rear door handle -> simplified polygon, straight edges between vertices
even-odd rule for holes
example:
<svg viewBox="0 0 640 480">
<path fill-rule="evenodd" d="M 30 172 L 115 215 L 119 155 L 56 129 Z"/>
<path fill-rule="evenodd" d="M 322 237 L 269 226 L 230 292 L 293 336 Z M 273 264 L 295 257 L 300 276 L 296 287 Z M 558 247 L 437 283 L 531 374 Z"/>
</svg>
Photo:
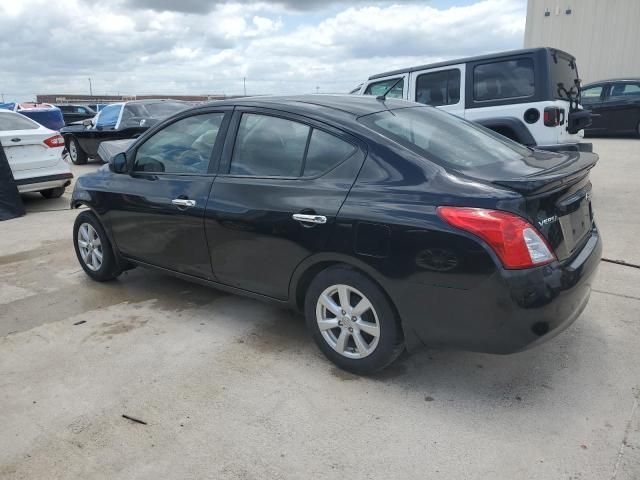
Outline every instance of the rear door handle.
<svg viewBox="0 0 640 480">
<path fill-rule="evenodd" d="M 185 199 L 181 198 L 176 198 L 178 199 L 173 199 L 171 203 L 176 206 L 178 207 L 185 208 L 193 207 L 196 205 L 196 201 L 194 200 Z"/>
<path fill-rule="evenodd" d="M 309 214 L 293 214 L 292 217 L 295 220 L 303 223 L 324 224 L 327 222 L 327 218 L 325 216 Z"/>
</svg>

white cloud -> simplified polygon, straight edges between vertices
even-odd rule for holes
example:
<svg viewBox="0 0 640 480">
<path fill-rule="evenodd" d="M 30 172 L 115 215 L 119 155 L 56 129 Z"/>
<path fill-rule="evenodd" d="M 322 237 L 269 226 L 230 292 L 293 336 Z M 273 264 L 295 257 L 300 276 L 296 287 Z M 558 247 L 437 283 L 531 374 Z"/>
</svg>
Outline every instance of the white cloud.
<svg viewBox="0 0 640 480">
<path fill-rule="evenodd" d="M 290 93 L 313 92 L 318 85 L 321 91 L 345 91 L 370 74 L 398 67 L 488 52 L 522 47 L 525 9 L 523 0 L 483 0 L 467 6 L 439 9 L 420 3 L 381 4 L 373 0 L 370 5 L 317 9 L 310 13 L 288 10 L 284 1 L 218 4 L 211 9 L 199 0 L 184 3 L 186 12 L 147 9 L 145 0 L 135 2 L 139 8 L 130 7 L 131 0 L 115 0 L 105 3 L 94 0 L 66 0 L 59 2 L 40 0 L 1 0 L 0 15 L 4 20 L 0 36 L 0 58 L 4 59 L 0 89 L 7 99 L 25 100 L 36 93 L 81 92 L 88 90 L 87 76 L 93 79 L 95 93 L 242 93 L 243 77 L 247 78 L 248 93 Z"/>
</svg>

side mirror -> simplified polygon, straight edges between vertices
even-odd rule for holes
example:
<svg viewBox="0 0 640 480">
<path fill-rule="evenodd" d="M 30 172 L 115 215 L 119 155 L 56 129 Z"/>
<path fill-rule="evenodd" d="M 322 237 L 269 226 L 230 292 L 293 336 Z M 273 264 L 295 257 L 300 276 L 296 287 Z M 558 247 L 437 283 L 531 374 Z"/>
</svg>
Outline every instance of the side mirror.
<svg viewBox="0 0 640 480">
<path fill-rule="evenodd" d="M 125 173 L 127 170 L 127 163 L 126 154 L 123 152 L 117 154 L 109 159 L 109 167 L 112 172 L 117 173 Z"/>
<path fill-rule="evenodd" d="M 89 127 L 93 125 L 93 123 L 91 119 L 86 119 L 82 121 L 82 125 L 86 127 Z"/>
</svg>

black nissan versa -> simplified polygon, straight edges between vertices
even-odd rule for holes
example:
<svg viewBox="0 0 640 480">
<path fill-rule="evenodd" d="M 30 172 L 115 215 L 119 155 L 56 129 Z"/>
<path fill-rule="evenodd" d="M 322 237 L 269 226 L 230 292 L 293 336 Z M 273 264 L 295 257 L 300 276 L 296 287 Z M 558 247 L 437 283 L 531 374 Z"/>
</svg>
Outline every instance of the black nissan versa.
<svg viewBox="0 0 640 480">
<path fill-rule="evenodd" d="M 304 310 L 310 332 L 325 355 L 342 368 L 365 374 L 389 365 L 405 347 L 411 352 L 424 344 L 496 353 L 517 352 L 554 335 L 573 322 L 585 307 L 603 246 L 592 215 L 589 173 L 598 156 L 582 152 L 555 153 L 532 150 L 451 114 L 419 104 L 377 97 L 315 96 L 249 98 L 208 104 L 184 111 L 151 128 L 123 152 L 113 156 L 106 167 L 77 179 L 71 205 L 90 207 L 78 215 L 73 232 L 76 253 L 85 272 L 95 280 L 106 281 L 137 265 L 155 268 L 178 277 Z"/>
</svg>

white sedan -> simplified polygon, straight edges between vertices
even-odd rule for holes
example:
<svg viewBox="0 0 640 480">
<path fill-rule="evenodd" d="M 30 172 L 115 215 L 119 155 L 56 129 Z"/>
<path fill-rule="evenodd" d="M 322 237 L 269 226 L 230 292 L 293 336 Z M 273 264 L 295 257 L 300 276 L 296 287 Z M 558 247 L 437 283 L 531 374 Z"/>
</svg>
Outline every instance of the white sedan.
<svg viewBox="0 0 640 480">
<path fill-rule="evenodd" d="M 0 110 L 0 142 L 4 150 L 13 174 L 19 192 L 39 192 L 46 198 L 56 198 L 62 195 L 73 177 L 68 163 L 63 159 L 64 139 L 58 132 L 51 130 L 16 112 L 5 110 Z"/>
</svg>

